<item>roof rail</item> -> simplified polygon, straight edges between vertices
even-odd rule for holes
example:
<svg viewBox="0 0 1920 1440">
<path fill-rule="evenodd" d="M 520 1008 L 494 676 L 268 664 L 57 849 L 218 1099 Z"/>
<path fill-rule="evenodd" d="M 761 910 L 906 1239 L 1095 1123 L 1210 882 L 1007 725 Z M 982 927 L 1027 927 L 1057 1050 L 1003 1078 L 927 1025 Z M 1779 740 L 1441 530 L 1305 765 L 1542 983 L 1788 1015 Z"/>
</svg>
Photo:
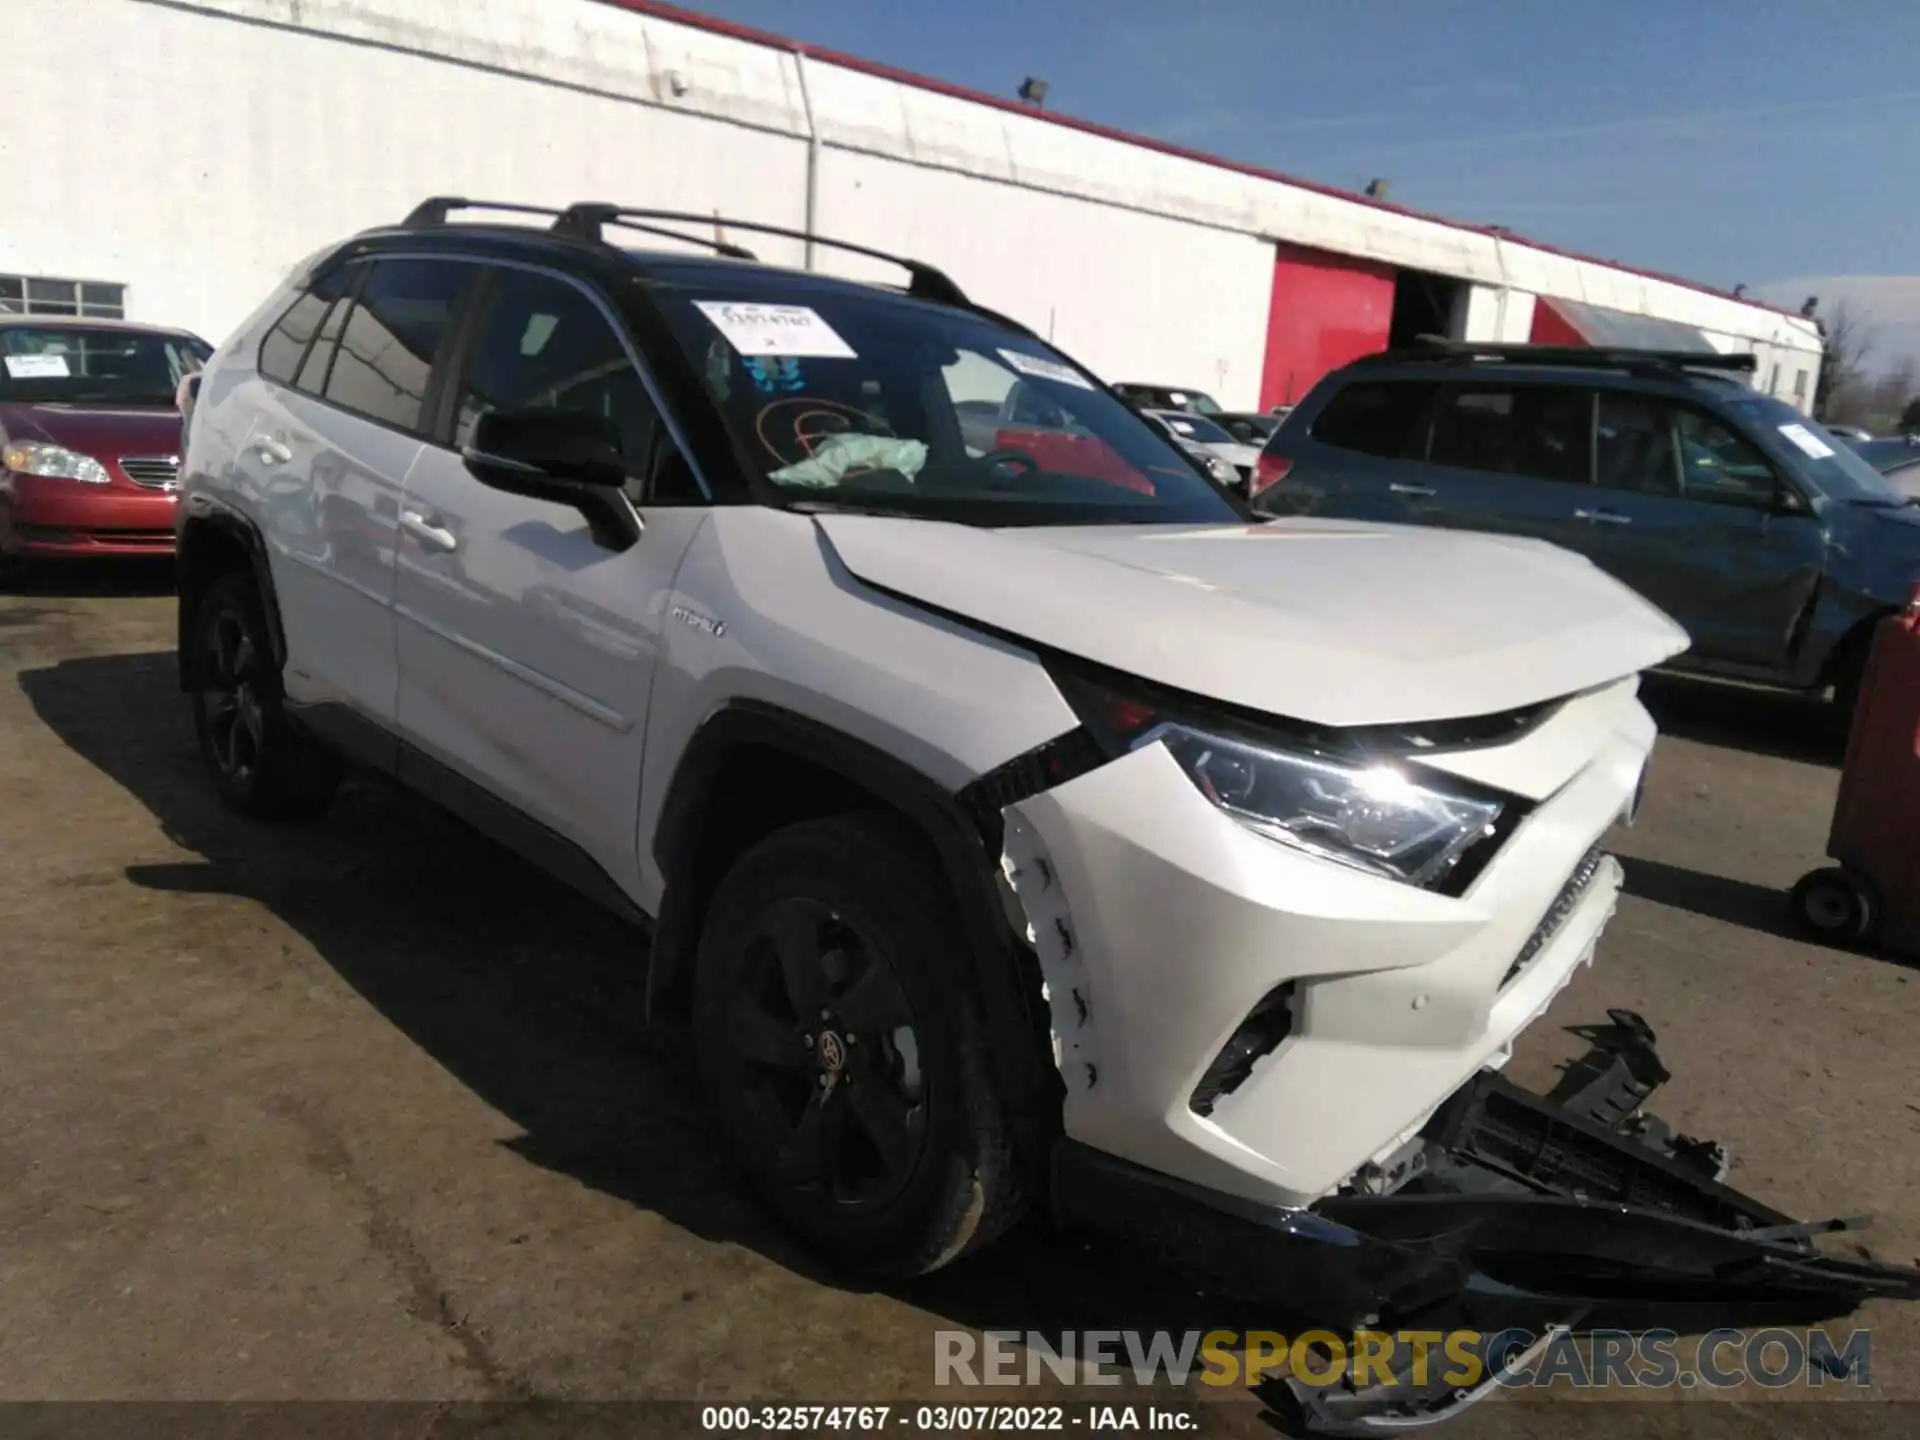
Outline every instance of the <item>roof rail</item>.
<svg viewBox="0 0 1920 1440">
<path fill-rule="evenodd" d="M 797 240 L 875 259 L 901 267 L 911 279 L 906 293 L 913 297 L 959 306 L 972 304 L 953 280 L 937 268 L 921 262 L 857 244 L 810 234 L 804 231 L 757 222 L 678 211 L 627 208 L 604 203 L 584 202 L 570 206 L 554 221 L 553 231 L 583 239 L 602 240 L 601 227 L 611 224 L 655 234 L 673 234 L 633 222 L 662 221 L 684 224 L 716 224 L 737 230 Z M 694 241 L 719 247 L 726 242 Z"/>
<path fill-rule="evenodd" d="M 1419 335 L 1412 348 L 1390 349 L 1362 359 L 1378 363 L 1402 363 L 1413 361 L 1481 360 L 1585 368 L 1670 371 L 1684 369 L 1744 372 L 1757 371 L 1758 359 L 1752 352 L 1674 351 L 1602 346 L 1592 347 L 1466 341 L 1431 335 Z"/>
<path fill-rule="evenodd" d="M 404 227 L 435 227 L 447 225 L 451 211 L 476 209 L 535 215 L 551 218 L 565 213 L 560 209 L 507 202 L 498 202 L 450 196 L 435 196 L 427 199 L 411 210 L 401 223 Z"/>
</svg>

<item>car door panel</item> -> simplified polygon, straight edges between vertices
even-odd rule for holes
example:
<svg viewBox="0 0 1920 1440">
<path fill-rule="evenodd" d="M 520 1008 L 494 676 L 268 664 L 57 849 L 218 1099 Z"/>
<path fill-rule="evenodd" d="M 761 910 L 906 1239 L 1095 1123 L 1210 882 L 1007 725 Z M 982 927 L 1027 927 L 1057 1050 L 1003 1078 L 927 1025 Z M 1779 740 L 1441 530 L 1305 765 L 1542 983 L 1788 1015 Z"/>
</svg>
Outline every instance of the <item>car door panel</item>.
<svg viewBox="0 0 1920 1440">
<path fill-rule="evenodd" d="M 1436 406 L 1420 488 L 1431 493 L 1413 496 L 1408 507 L 1428 524 L 1528 537 L 1578 549 L 1582 536 L 1575 513 L 1593 502 L 1589 468 L 1591 393 L 1572 386 L 1490 383 L 1449 386 Z"/>
<path fill-rule="evenodd" d="M 499 266 L 486 288 L 471 350 L 455 382 L 451 444 L 428 446 L 408 477 L 401 508 L 396 610 L 401 679 L 398 714 L 402 737 L 581 849 L 621 885 L 634 880 L 636 818 L 646 710 L 668 610 L 664 597 L 707 511 L 701 506 L 650 505 L 636 483 L 643 523 L 639 539 L 624 550 L 605 548 L 575 508 L 491 488 L 472 475 L 457 451 L 475 420 L 488 409 L 583 407 L 615 422 L 633 475 L 644 475 L 668 444 L 632 355 L 606 311 L 587 291 L 546 272 Z"/>
</svg>

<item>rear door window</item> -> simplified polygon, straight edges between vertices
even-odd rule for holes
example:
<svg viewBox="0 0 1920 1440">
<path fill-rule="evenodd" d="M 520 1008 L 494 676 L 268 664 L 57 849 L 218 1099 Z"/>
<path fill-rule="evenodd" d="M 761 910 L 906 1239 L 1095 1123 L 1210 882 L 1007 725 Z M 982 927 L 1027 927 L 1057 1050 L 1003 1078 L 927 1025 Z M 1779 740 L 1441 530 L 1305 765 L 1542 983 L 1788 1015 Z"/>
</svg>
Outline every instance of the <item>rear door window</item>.
<svg viewBox="0 0 1920 1440">
<path fill-rule="evenodd" d="M 1422 447 L 1421 424 L 1439 387 L 1434 383 L 1417 381 L 1384 381 L 1352 383 L 1336 393 L 1312 424 L 1311 436 L 1320 442 L 1359 453 L 1385 457 L 1417 457 Z"/>
<path fill-rule="evenodd" d="M 1666 404 L 1657 398 L 1645 395 L 1602 390 L 1597 401 L 1595 452 L 1597 484 L 1613 489 L 1672 497 L 1680 495 L 1680 480 L 1675 458 L 1672 423 Z"/>
<path fill-rule="evenodd" d="M 1475 386 L 1458 386 L 1443 399 L 1434 420 L 1429 457 L 1432 463 L 1490 473 L 1578 483 L 1588 481 L 1593 392 L 1571 387 L 1543 385 Z"/>
<path fill-rule="evenodd" d="M 459 262 L 424 259 L 374 260 L 342 327 L 323 395 L 330 404 L 402 430 L 419 431 L 425 398 L 450 321 L 466 288 L 481 268 Z"/>
</svg>

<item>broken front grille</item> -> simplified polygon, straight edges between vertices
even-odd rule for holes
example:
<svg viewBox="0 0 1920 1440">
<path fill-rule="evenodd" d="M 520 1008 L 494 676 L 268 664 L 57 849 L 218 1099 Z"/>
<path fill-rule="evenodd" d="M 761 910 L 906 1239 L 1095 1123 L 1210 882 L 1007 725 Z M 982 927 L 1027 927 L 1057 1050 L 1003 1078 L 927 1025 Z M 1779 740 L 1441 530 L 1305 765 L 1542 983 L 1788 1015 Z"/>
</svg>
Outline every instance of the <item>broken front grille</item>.
<svg viewBox="0 0 1920 1440">
<path fill-rule="evenodd" d="M 1607 852 L 1597 844 L 1588 851 L 1570 875 L 1552 904 L 1503 977 L 1501 987 L 1508 986 L 1556 936 L 1581 899 L 1597 873 Z"/>
</svg>

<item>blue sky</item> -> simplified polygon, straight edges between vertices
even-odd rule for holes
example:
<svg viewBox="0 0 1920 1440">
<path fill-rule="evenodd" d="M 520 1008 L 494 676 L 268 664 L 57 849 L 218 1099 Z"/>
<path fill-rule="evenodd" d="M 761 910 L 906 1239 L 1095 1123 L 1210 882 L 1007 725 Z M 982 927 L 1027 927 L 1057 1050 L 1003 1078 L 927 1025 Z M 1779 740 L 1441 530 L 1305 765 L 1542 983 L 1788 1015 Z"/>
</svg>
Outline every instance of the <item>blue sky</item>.
<svg viewBox="0 0 1920 1440">
<path fill-rule="evenodd" d="M 1026 73 L 1050 81 L 1049 108 L 1352 189 L 1382 175 L 1399 202 L 1712 284 L 1794 292 L 1808 278 L 1920 274 L 1920 2 L 1898 0 L 1237 0 L 684 0 L 692 9 L 1009 96 Z"/>
</svg>

